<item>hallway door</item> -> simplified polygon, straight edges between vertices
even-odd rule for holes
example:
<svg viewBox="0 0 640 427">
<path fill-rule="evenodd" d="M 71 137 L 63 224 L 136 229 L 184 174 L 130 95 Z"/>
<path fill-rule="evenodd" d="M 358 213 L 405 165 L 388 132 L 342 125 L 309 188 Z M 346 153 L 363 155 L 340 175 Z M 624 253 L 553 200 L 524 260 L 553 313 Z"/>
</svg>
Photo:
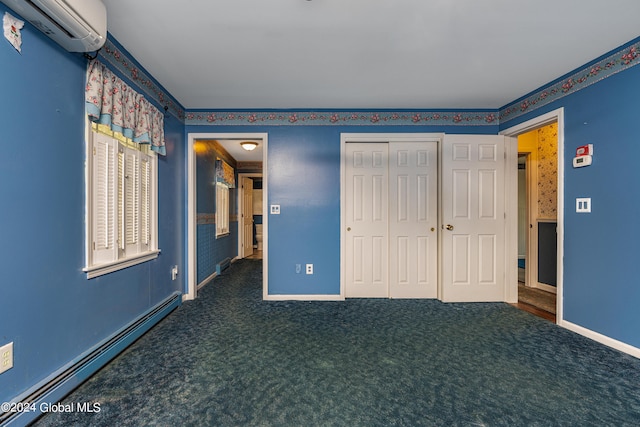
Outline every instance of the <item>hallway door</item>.
<svg viewBox="0 0 640 427">
<path fill-rule="evenodd" d="M 243 177 L 241 182 L 242 190 L 242 225 L 243 229 L 242 252 L 242 258 L 253 255 L 253 228 L 254 224 L 253 215 L 253 181 L 251 178 Z"/>
<path fill-rule="evenodd" d="M 442 154 L 442 246 L 442 300 L 447 302 L 462 301 L 476 302 L 487 301 L 505 301 L 505 204 L 504 189 L 505 137 L 488 135 L 445 135 Z"/>
</svg>

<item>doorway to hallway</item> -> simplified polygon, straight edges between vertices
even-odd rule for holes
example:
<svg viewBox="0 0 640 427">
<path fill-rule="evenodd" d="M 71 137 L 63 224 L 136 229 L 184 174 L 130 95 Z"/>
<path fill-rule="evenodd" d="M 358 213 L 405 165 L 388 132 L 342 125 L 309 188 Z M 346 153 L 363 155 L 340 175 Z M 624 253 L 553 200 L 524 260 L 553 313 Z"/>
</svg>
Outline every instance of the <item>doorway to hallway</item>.
<svg viewBox="0 0 640 427">
<path fill-rule="evenodd" d="M 239 185 L 238 198 L 238 258 L 257 259 L 263 259 L 264 245 L 264 226 L 265 218 L 263 194 L 263 176 L 262 172 L 240 172 L 238 176 Z"/>
<path fill-rule="evenodd" d="M 188 138 L 187 165 L 188 173 L 187 204 L 187 235 L 186 239 L 187 255 L 186 290 L 182 300 L 191 300 L 197 297 L 198 287 L 215 276 L 213 274 L 207 277 L 203 283 L 199 281 L 198 268 L 199 256 L 202 252 L 202 239 L 198 240 L 198 229 L 200 225 L 198 219 L 198 181 L 197 154 L 198 148 L 203 142 L 207 144 L 214 143 L 221 145 L 230 157 L 236 160 L 236 166 L 244 161 L 252 168 L 244 167 L 245 174 L 256 173 L 262 176 L 264 200 L 267 201 L 267 176 L 262 172 L 267 170 L 267 155 L 268 133 L 189 133 Z M 228 255 L 224 255 L 225 259 L 220 263 L 228 265 L 229 257 L 237 258 L 243 254 L 235 249 L 238 245 L 239 235 L 242 228 L 237 218 L 238 203 L 235 197 L 230 197 L 229 204 L 230 229 L 228 234 L 222 237 L 228 242 L 225 248 Z M 264 215 L 263 226 L 263 242 L 264 248 L 262 256 L 263 270 L 263 291 L 265 296 L 268 288 L 267 257 L 268 217 Z M 243 150 L 241 145 L 242 141 L 250 141 L 257 142 L 261 153 L 258 159 L 248 161 L 242 158 L 244 152 L 235 150 Z M 214 236 L 207 239 L 211 246 L 218 246 L 223 241 Z M 252 169 L 259 164 L 259 170 Z M 214 218 L 210 213 L 206 218 Z"/>
<path fill-rule="evenodd" d="M 563 110 L 559 109 L 506 130 L 503 134 L 518 137 L 518 143 L 518 280 L 518 307 L 558 323 L 562 320 L 562 303 L 563 195 Z"/>
</svg>

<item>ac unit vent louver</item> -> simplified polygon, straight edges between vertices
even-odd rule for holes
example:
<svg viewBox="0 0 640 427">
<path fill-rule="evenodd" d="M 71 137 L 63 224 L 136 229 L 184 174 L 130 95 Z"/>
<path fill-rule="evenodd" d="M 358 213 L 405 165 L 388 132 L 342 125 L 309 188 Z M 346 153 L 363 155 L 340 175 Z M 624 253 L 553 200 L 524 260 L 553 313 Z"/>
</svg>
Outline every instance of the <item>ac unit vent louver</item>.
<svg viewBox="0 0 640 427">
<path fill-rule="evenodd" d="M 70 52 L 91 52 L 100 49 L 105 43 L 107 36 L 106 9 L 101 0 L 0 0 L 33 25 L 38 29 Z"/>
</svg>

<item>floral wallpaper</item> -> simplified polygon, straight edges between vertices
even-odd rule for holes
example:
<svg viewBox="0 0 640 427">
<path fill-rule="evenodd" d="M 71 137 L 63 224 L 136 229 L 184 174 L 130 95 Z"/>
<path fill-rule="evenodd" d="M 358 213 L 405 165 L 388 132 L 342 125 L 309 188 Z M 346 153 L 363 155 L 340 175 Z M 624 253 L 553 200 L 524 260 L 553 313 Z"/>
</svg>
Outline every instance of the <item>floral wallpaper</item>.
<svg viewBox="0 0 640 427">
<path fill-rule="evenodd" d="M 537 130 L 538 143 L 538 218 L 543 219 L 557 219 L 557 199 L 558 177 L 557 168 L 558 148 L 557 139 L 558 141 L 557 124 L 553 123 Z"/>
</svg>

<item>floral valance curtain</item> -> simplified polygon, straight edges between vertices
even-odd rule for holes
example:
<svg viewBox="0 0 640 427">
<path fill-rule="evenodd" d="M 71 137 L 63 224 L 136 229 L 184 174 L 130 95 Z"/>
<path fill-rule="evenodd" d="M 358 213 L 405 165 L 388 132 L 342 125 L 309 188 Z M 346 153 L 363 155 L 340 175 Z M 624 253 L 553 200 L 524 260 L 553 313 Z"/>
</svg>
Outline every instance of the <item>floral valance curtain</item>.
<svg viewBox="0 0 640 427">
<path fill-rule="evenodd" d="M 85 99 L 87 112 L 89 119 L 100 124 L 109 125 L 112 131 L 118 132 L 138 143 L 151 144 L 151 149 L 162 155 L 166 155 L 164 136 L 164 114 L 154 106 L 142 95 L 136 92 L 122 80 L 97 60 L 92 60 L 88 66 Z"/>
<path fill-rule="evenodd" d="M 235 188 L 235 176 L 233 167 L 221 159 L 216 159 L 216 182 L 222 183 L 226 185 L 230 188 Z"/>
</svg>

